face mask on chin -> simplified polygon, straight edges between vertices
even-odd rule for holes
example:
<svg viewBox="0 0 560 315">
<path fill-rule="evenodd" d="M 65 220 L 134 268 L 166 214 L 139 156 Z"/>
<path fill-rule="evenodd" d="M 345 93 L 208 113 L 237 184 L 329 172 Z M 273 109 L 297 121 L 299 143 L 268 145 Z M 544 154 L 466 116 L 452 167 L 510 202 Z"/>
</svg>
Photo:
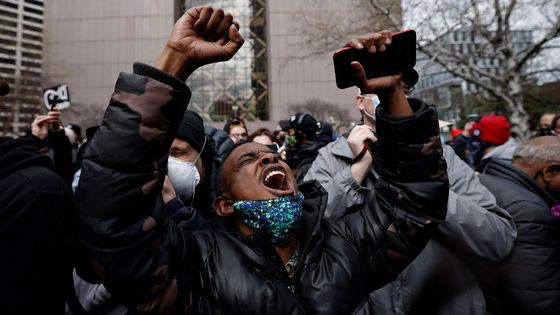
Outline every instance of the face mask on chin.
<svg viewBox="0 0 560 315">
<path fill-rule="evenodd" d="M 302 207 L 304 198 L 302 194 L 298 192 L 296 196 L 288 196 L 263 200 L 242 200 L 233 202 L 233 207 L 237 215 L 245 225 L 258 232 L 265 234 L 273 245 L 284 245 L 288 243 L 299 229 L 301 223 Z"/>
</svg>

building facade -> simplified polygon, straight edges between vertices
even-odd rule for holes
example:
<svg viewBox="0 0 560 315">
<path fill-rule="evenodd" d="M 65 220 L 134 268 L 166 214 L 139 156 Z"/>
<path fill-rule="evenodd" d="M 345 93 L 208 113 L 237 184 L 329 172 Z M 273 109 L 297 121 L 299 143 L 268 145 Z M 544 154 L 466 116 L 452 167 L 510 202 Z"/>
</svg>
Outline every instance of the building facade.
<svg viewBox="0 0 560 315">
<path fill-rule="evenodd" d="M 44 10 L 43 0 L 1 0 L 0 5 L 0 79 L 4 80 L 10 85 L 10 93 L 5 96 L 0 96 L 0 135 L 11 136 L 17 136 L 30 129 L 30 125 L 42 104 L 42 89 L 41 85 L 42 77 L 43 32 Z"/>
<path fill-rule="evenodd" d="M 67 123 L 77 123 L 87 127 L 100 121 L 105 107 L 113 91 L 116 78 L 120 72 L 131 72 L 133 63 L 138 62 L 153 64 L 163 48 L 174 22 L 175 2 L 167 0 L 50 0 L 45 2 L 45 21 L 43 67 L 44 77 L 44 86 L 52 86 L 63 83 L 68 84 L 72 105 L 68 110 L 63 111 L 63 120 Z"/>
<path fill-rule="evenodd" d="M 333 104 L 352 113 L 351 120 L 359 120 L 359 113 L 354 108 L 355 89 L 340 90 L 336 87 L 332 62 L 332 51 L 345 42 L 341 40 L 320 55 L 308 50 L 309 36 L 306 22 L 311 17 L 319 18 L 330 16 L 335 13 L 347 22 L 343 25 L 352 25 L 352 19 L 363 0 L 284 0 L 280 1 L 264 0 L 217 0 L 213 1 L 187 0 L 50 0 L 45 3 L 45 33 L 44 76 L 48 84 L 68 83 L 74 109 L 82 108 L 76 118 L 89 114 L 85 108 L 98 109 L 98 119 L 112 91 L 114 81 L 119 71 L 131 71 L 132 63 L 136 61 L 152 64 L 160 52 L 175 20 L 179 18 L 186 8 L 206 4 L 222 7 L 233 13 L 246 42 L 238 54 L 228 62 L 202 67 L 186 81 L 193 91 L 190 108 L 201 114 L 206 121 L 217 126 L 228 116 L 236 114 L 250 121 L 250 125 L 273 128 L 278 120 L 286 119 L 293 114 L 293 106 L 314 99 Z M 369 25 L 372 31 L 387 28 L 381 23 L 375 25 Z M 354 32 L 348 31 L 346 39 Z"/>
</svg>

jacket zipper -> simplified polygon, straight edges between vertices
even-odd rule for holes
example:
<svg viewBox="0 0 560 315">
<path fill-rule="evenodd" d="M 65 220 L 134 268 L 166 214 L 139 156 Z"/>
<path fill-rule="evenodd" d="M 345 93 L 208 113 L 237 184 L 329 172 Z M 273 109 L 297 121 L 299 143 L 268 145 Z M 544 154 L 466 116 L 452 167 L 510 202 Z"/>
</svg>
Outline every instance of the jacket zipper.
<svg viewBox="0 0 560 315">
<path fill-rule="evenodd" d="M 297 265 L 296 271 L 294 275 L 293 279 L 297 279 L 301 273 L 303 268 L 303 261 L 306 256 L 307 256 L 310 246 L 314 239 L 317 234 L 317 230 L 314 230 L 311 235 L 304 248 L 298 260 Z"/>
</svg>

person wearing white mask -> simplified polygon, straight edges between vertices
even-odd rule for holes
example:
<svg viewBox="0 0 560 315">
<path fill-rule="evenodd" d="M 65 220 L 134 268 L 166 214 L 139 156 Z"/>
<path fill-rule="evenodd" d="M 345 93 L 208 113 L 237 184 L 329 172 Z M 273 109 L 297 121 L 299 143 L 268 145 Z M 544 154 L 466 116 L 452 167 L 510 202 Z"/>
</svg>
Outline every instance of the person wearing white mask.
<svg viewBox="0 0 560 315">
<path fill-rule="evenodd" d="M 207 194 L 208 179 L 212 166 L 211 160 L 215 153 L 213 150 L 212 140 L 205 135 L 204 127 L 202 118 L 196 113 L 190 110 L 186 110 L 174 140 L 169 151 L 167 180 L 164 183 L 164 187 L 162 193 L 163 200 L 168 211 L 184 206 L 192 208 L 193 215 L 196 215 L 196 210 L 201 213 L 204 217 L 208 218 L 212 211 L 212 206 L 210 202 L 213 198 Z"/>
<path fill-rule="evenodd" d="M 170 149 L 167 167 L 168 173 L 163 185 L 162 196 L 167 214 L 172 221 L 184 230 L 194 230 L 206 228 L 214 224 L 213 211 L 208 204 L 214 200 L 208 193 L 207 184 L 207 174 L 212 171 L 211 159 L 215 154 L 213 147 L 213 140 L 206 136 L 202 118 L 195 112 L 186 110 Z M 73 275 L 76 297 L 76 301 L 67 305 L 66 315 L 87 314 L 95 314 L 101 309 L 104 314 L 115 315 L 121 315 L 128 314 L 127 309 L 117 301 L 115 297 L 108 291 L 102 283 L 91 283 L 82 279 L 75 270 Z"/>
</svg>

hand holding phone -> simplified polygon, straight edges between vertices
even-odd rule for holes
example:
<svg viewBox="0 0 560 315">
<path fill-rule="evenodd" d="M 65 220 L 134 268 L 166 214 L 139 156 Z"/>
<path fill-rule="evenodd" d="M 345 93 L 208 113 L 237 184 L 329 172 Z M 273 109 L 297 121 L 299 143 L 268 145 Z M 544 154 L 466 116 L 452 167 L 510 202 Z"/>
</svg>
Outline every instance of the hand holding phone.
<svg viewBox="0 0 560 315">
<path fill-rule="evenodd" d="M 395 75 L 400 73 L 405 69 L 414 67 L 416 60 L 416 33 L 412 30 L 407 30 L 402 32 L 391 34 L 387 32 L 368 34 L 354 38 L 343 48 L 334 53 L 333 59 L 337 86 L 342 89 L 360 84 L 356 79 L 354 75 L 355 70 L 352 66 L 353 61 L 359 62 L 363 68 L 367 79 L 376 78 Z"/>
</svg>

